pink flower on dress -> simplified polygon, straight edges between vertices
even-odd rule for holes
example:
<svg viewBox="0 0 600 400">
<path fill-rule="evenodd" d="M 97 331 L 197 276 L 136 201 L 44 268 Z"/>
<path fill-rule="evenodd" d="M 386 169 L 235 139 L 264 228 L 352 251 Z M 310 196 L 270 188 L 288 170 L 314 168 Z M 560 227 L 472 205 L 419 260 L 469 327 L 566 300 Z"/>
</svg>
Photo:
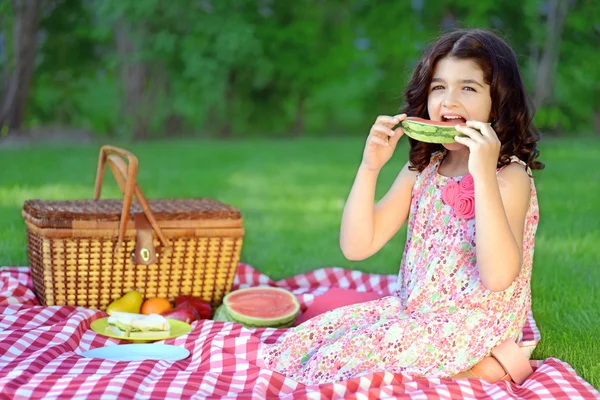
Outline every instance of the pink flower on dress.
<svg viewBox="0 0 600 400">
<path fill-rule="evenodd" d="M 468 173 L 460 182 L 460 189 L 461 193 L 472 195 L 473 195 L 475 191 L 474 184 L 474 180 L 472 175 Z"/>
<path fill-rule="evenodd" d="M 472 175 L 468 174 L 458 183 L 454 181 L 451 181 L 446 184 L 442 190 L 442 201 L 453 208 L 456 215 L 460 218 L 469 219 L 473 218 L 475 214 L 474 199 L 474 181 Z"/>
<path fill-rule="evenodd" d="M 474 196 L 466 194 L 461 192 L 456 198 L 454 209 L 456 214 L 459 218 L 470 219 L 474 217 L 475 213 Z"/>
<path fill-rule="evenodd" d="M 454 181 L 451 181 L 443 188 L 442 193 L 442 201 L 446 204 L 453 207 L 455 205 L 455 201 L 458 194 L 459 194 L 460 190 L 459 184 Z"/>
</svg>

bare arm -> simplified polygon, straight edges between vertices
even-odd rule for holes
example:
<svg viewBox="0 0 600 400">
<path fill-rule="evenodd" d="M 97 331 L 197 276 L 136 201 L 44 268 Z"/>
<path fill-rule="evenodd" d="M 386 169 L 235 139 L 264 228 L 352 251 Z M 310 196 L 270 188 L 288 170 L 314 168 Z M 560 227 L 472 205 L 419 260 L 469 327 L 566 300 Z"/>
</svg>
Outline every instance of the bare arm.
<svg viewBox="0 0 600 400">
<path fill-rule="evenodd" d="M 521 165 L 514 163 L 507 166 L 496 175 L 483 176 L 475 182 L 476 234 L 476 255 L 481 278 L 483 283 L 490 291 L 501 291 L 507 289 L 518 275 L 520 271 L 523 259 L 523 235 L 525 219 L 530 199 L 530 180 L 525 170 Z"/>
<path fill-rule="evenodd" d="M 530 198 L 530 180 L 525 169 L 518 164 L 510 164 L 496 174 L 497 163 L 501 146 L 495 131 L 485 122 L 468 120 L 465 126 L 456 125 L 456 130 L 466 135 L 466 137 L 456 136 L 455 140 L 469 148 L 470 153 L 468 163 L 469 171 L 472 175 L 475 183 L 476 254 L 481 280 L 485 287 L 492 291 L 503 291 L 510 286 L 520 271 L 523 258 L 523 233 L 526 214 Z"/>
<path fill-rule="evenodd" d="M 361 164 L 344 209 L 342 219 L 340 239 L 340 246 L 345 257 L 351 260 L 362 260 L 368 258 L 382 248 L 404 224 L 408 216 L 410 206 L 412 189 L 417 172 L 409 170 L 408 162 L 401 171 L 390 189 L 382 199 L 374 206 L 375 191 L 379 170 L 372 170 Z"/>
</svg>

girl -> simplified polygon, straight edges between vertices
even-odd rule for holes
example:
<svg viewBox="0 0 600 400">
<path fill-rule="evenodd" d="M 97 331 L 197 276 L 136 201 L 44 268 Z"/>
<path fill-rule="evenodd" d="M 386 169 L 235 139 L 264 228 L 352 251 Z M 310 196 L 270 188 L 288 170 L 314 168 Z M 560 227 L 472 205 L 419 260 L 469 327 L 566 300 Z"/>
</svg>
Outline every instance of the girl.
<svg viewBox="0 0 600 400">
<path fill-rule="evenodd" d="M 378 117 L 369 133 L 360 166 L 343 213 L 340 240 L 343 253 L 349 260 L 362 260 L 377 252 L 408 220 L 408 235 L 400 268 L 399 285 L 396 295 L 369 302 L 341 307 L 310 319 L 290 332 L 280 344 L 262 347 L 262 355 L 266 366 L 306 385 L 342 380 L 382 370 L 414 376 L 441 377 L 480 377 L 493 381 L 505 375 L 502 365 L 489 355 L 499 344 L 518 340 L 531 304 L 530 283 L 535 234 L 538 221 L 538 205 L 531 170 L 544 168 L 536 159 L 539 134 L 531 122 L 526 96 L 514 53 L 502 39 L 485 30 L 461 30 L 444 35 L 424 53 L 405 92 L 406 105 L 401 115 Z M 438 121 L 457 121 L 455 144 L 439 145 L 410 140 L 409 159 L 386 195 L 374 206 L 374 196 L 378 173 L 392 155 L 404 132 L 401 127 L 394 129 L 408 115 Z"/>
</svg>

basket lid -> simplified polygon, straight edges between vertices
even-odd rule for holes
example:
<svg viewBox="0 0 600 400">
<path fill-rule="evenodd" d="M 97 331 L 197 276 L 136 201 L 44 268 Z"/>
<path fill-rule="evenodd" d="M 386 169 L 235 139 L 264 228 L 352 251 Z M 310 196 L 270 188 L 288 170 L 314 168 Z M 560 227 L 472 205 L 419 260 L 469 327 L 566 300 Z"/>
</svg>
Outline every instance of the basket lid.
<svg viewBox="0 0 600 400">
<path fill-rule="evenodd" d="M 29 200 L 25 201 L 22 212 L 35 221 L 36 225 L 41 228 L 62 228 L 72 226 L 73 221 L 119 222 L 123 205 L 123 200 L 101 199 L 99 200 L 77 200 L 61 201 Z M 233 220 L 242 218 L 238 209 L 215 200 L 206 198 L 199 199 L 162 199 L 148 200 L 149 205 L 157 221 L 179 221 L 202 220 Z M 134 199 L 130 209 L 130 215 L 143 212 L 141 207 Z"/>
</svg>

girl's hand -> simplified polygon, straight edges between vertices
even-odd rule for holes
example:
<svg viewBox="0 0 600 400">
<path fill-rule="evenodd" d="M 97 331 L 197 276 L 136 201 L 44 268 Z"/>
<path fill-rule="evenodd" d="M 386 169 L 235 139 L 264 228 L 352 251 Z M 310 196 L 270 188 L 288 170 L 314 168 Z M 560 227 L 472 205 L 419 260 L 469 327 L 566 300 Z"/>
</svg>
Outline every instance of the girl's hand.
<svg viewBox="0 0 600 400">
<path fill-rule="evenodd" d="M 400 114 L 395 116 L 388 116 L 382 115 L 377 118 L 369 133 L 363 155 L 362 166 L 370 170 L 379 171 L 383 166 L 391 157 L 395 149 L 399 139 L 403 136 L 404 132 L 401 126 L 393 130 L 392 128 L 397 125 L 406 118 L 406 114 Z"/>
<path fill-rule="evenodd" d="M 468 136 L 466 137 L 456 136 L 455 141 L 468 147 L 470 151 L 468 166 L 469 171 L 472 176 L 476 180 L 490 176 L 495 176 L 501 145 L 496 133 L 489 124 L 478 121 L 467 121 L 465 126 L 456 125 L 456 130 Z"/>
</svg>

